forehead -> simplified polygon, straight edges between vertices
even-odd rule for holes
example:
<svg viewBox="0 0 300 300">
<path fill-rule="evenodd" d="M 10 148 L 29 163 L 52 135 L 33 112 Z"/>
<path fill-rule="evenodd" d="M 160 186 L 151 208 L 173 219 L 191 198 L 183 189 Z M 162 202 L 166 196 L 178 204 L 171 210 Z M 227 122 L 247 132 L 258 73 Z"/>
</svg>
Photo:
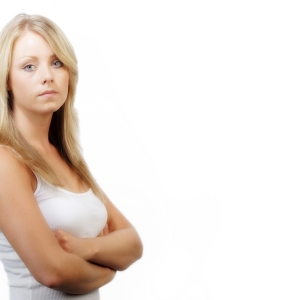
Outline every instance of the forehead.
<svg viewBox="0 0 300 300">
<path fill-rule="evenodd" d="M 14 43 L 12 53 L 12 59 L 17 59 L 26 56 L 43 56 L 52 55 L 54 54 L 48 42 L 40 35 L 34 32 L 26 30 L 18 37 Z"/>
</svg>

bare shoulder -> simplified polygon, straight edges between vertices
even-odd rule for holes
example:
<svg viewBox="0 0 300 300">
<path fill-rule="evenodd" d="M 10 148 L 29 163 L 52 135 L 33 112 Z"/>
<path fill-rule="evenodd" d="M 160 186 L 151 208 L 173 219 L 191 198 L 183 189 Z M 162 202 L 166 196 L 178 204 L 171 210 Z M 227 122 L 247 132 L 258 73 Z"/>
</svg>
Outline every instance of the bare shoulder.
<svg viewBox="0 0 300 300">
<path fill-rule="evenodd" d="M 3 145 L 0 145 L 0 160 L 1 166 L 5 167 L 5 166 L 10 164 L 10 163 L 14 164 L 15 163 L 21 163 L 20 160 L 17 159 L 17 155 L 14 155 L 12 150 L 8 147 Z"/>
<path fill-rule="evenodd" d="M 28 167 L 22 162 L 10 150 L 5 147 L 0 147 L 0 227 L 3 232 L 13 223 L 12 221 L 6 222 L 9 215 L 12 220 L 20 219 L 21 210 L 25 211 L 30 205 L 34 205 L 34 196 L 32 186 L 32 180 L 30 172 L 32 173 Z"/>
<path fill-rule="evenodd" d="M 4 147 L 0 147 L 0 228 L 3 233 L 10 244 L 25 264 L 36 279 L 44 278 L 42 274 L 48 274 L 49 268 L 53 263 L 52 255 L 57 258 L 53 253 L 59 248 L 53 234 L 41 212 L 33 192 L 31 180 L 31 176 L 34 176 L 30 169 L 12 153 Z"/>
<path fill-rule="evenodd" d="M 1 191 L 6 192 L 11 188 L 14 189 L 18 186 L 20 187 L 24 186 L 28 186 L 32 191 L 35 187 L 35 178 L 32 172 L 24 163 L 19 160 L 15 154 L 5 146 L 1 146 L 0 149 L 0 200 L 2 195 Z"/>
</svg>

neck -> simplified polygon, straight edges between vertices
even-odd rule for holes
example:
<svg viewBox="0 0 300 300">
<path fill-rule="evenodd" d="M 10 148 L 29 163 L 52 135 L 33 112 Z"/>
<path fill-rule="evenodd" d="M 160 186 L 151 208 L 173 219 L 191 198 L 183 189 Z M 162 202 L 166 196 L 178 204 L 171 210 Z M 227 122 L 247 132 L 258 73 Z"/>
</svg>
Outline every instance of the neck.
<svg viewBox="0 0 300 300">
<path fill-rule="evenodd" d="M 15 110 L 12 114 L 13 119 L 17 128 L 22 135 L 27 141 L 30 144 L 37 150 L 41 151 L 46 152 L 50 150 L 51 146 L 48 135 L 51 121 L 52 117 L 52 114 L 47 115 L 33 116 L 22 114 Z"/>
</svg>

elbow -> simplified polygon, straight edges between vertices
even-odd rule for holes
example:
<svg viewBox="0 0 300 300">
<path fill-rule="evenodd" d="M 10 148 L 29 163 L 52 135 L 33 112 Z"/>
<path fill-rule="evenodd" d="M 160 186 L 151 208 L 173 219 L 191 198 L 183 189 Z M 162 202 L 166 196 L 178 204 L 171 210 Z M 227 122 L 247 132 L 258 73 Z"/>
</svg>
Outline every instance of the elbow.
<svg viewBox="0 0 300 300">
<path fill-rule="evenodd" d="M 70 278 L 69 274 L 65 272 L 66 268 L 62 268 L 58 265 L 55 262 L 50 269 L 49 267 L 47 270 L 46 270 L 41 271 L 40 269 L 37 275 L 38 276 L 34 276 L 37 281 L 48 288 L 60 291 L 64 291 L 70 280 Z"/>
<path fill-rule="evenodd" d="M 77 294 L 81 294 L 76 288 L 72 287 L 74 284 L 73 282 L 68 279 L 63 277 L 63 273 L 62 275 L 56 274 L 46 274 L 46 276 L 45 276 L 39 280 L 36 280 L 46 287 L 51 289 L 59 291 L 65 293 L 69 293 L 73 294 L 73 293 Z"/>
<path fill-rule="evenodd" d="M 136 236 L 133 240 L 131 248 L 132 250 L 131 255 L 132 253 L 132 258 L 133 262 L 134 262 L 141 258 L 143 254 L 143 244 L 141 240 L 141 239 L 137 233 Z"/>
<path fill-rule="evenodd" d="M 62 284 L 62 278 L 57 274 L 49 272 L 45 272 L 44 274 L 40 274 L 35 278 L 38 282 L 47 287 L 53 289 L 59 290 L 59 288 Z"/>
<path fill-rule="evenodd" d="M 138 260 L 142 258 L 143 252 L 143 245 L 140 239 L 136 246 L 136 260 Z"/>
<path fill-rule="evenodd" d="M 125 270 L 135 262 L 141 258 L 143 254 L 143 245 L 140 239 L 139 240 L 135 242 L 137 243 L 131 248 L 134 249 L 131 254 L 127 259 L 117 266 L 116 270 L 119 271 L 123 271 Z"/>
<path fill-rule="evenodd" d="M 51 279 L 46 281 L 44 285 L 49 288 L 52 289 L 56 290 L 60 290 L 60 288 L 62 285 L 58 278 L 53 278 Z"/>
<path fill-rule="evenodd" d="M 132 263 L 133 263 L 138 260 L 141 259 L 141 258 L 143 254 L 143 245 L 141 239 L 138 237 L 135 242 L 135 243 L 132 248 L 133 249 L 134 249 L 132 253 Z"/>
</svg>

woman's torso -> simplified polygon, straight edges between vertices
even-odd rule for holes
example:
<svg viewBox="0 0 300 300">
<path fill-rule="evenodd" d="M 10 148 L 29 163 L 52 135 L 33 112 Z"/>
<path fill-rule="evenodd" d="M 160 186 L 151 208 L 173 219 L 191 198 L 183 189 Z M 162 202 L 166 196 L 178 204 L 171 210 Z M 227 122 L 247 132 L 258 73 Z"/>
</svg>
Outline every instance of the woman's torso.
<svg viewBox="0 0 300 300">
<path fill-rule="evenodd" d="M 34 193 L 35 197 L 44 216 L 48 224 L 52 231 L 60 229 L 80 238 L 96 237 L 101 232 L 107 221 L 107 213 L 104 204 L 95 196 L 91 190 L 86 192 L 77 194 L 52 185 L 36 175 L 37 179 L 37 187 Z M 11 246 L 0 230 L 0 257 L 7 274 L 10 294 L 10 300 L 62 300 L 73 299 L 96 300 L 100 299 L 98 290 L 85 295 L 68 295 L 48 288 L 42 285 L 35 280 L 17 254 Z"/>
</svg>

